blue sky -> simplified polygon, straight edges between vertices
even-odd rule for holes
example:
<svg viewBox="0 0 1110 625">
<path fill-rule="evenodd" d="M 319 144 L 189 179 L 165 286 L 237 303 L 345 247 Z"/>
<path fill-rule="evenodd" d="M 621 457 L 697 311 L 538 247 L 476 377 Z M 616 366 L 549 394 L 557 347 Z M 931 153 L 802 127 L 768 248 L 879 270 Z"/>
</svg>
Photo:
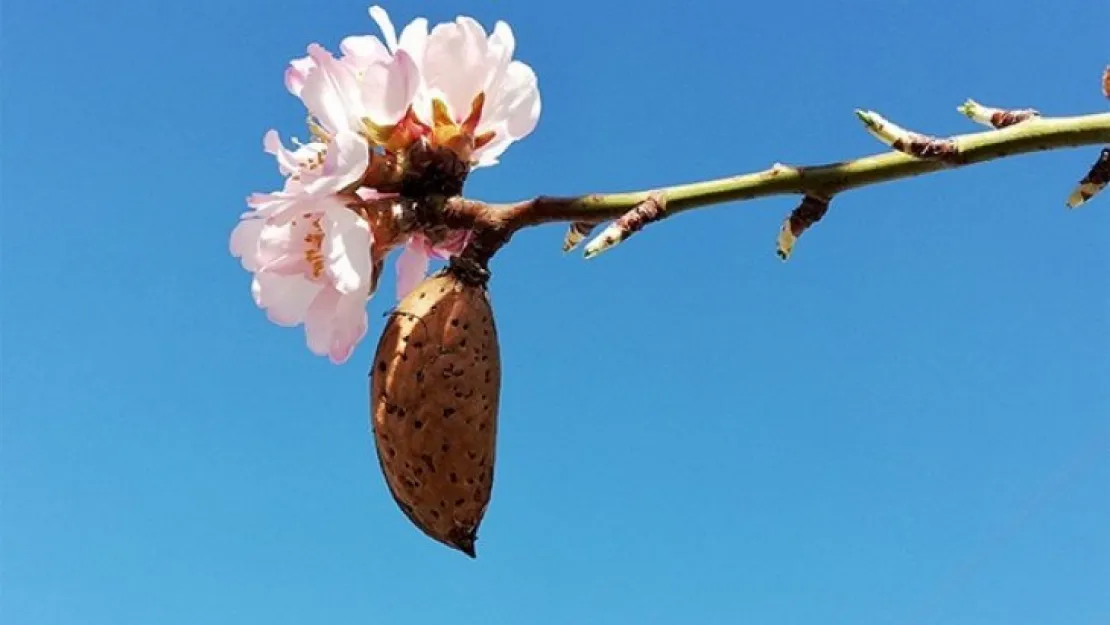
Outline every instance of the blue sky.
<svg viewBox="0 0 1110 625">
<path fill-rule="evenodd" d="M 1031 156 L 854 192 L 839 198 L 785 266 L 772 254 L 777 227 L 795 201 L 781 198 L 696 211 L 651 228 L 596 261 L 561 255 L 559 225 L 523 232 L 494 260 L 492 291 L 502 345 L 504 380 L 496 487 L 474 562 L 425 538 L 398 512 L 378 471 L 368 425 L 365 371 L 393 284 L 371 303 L 372 334 L 342 368 L 308 353 L 300 330 L 274 327 L 249 299 L 249 276 L 227 252 L 227 237 L 249 192 L 273 189 L 279 180 L 260 140 L 268 127 L 303 137 L 303 110 L 281 85 L 284 64 L 315 40 L 334 49 L 343 36 L 373 30 L 363 1 L 68 3 L 8 0 L 3 13 L 2 380 L 0 619 L 13 625 L 553 623 L 983 623 L 1096 625 L 1110 620 L 1110 355 L 1109 197 L 1069 214 L 1062 202 L 1097 154 L 1097 148 Z M 1107 61 L 1106 12 L 1072 0 L 1033 13 L 984 2 L 731 3 L 459 2 L 386 3 L 396 22 L 471 14 L 488 26 L 505 18 L 517 33 L 518 55 L 538 73 L 545 108 L 537 131 L 468 183 L 467 194 L 489 200 L 653 187 L 790 163 L 833 161 L 878 150 L 851 112 L 870 107 L 915 130 L 944 134 L 975 130 L 954 108 L 966 98 L 1064 115 L 1107 110 L 1095 83 Z"/>
</svg>

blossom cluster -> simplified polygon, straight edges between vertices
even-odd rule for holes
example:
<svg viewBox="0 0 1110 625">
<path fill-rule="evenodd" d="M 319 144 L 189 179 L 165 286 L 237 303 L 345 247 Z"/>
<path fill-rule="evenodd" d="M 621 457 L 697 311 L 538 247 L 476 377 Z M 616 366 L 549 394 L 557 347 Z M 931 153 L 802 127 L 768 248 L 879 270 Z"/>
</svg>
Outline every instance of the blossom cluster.
<svg viewBox="0 0 1110 625">
<path fill-rule="evenodd" d="M 511 27 L 499 21 L 489 34 L 475 19 L 464 17 L 429 28 L 427 19 L 416 18 L 398 33 L 381 6 L 368 9 L 382 36 L 358 35 L 342 39 L 337 56 L 315 42 L 307 47 L 307 56 L 292 60 L 284 73 L 285 87 L 306 106 L 311 141 L 287 146 L 274 129 L 264 133 L 263 149 L 274 157 L 284 182 L 280 191 L 252 194 L 247 200 L 248 207 L 230 236 L 230 251 L 253 276 L 252 291 L 255 302 L 277 325 L 292 326 L 303 324 L 309 350 L 336 363 L 345 362 L 367 331 L 366 301 L 373 295 L 386 254 L 396 247 L 404 247 L 396 263 L 399 299 L 424 278 L 430 258 L 448 258 L 466 246 L 467 232 L 427 232 L 400 227 L 394 198 L 410 195 L 414 154 L 446 153 L 466 170 L 494 165 L 511 144 L 533 132 L 541 110 L 536 76 L 529 66 L 513 58 L 515 43 Z"/>
</svg>

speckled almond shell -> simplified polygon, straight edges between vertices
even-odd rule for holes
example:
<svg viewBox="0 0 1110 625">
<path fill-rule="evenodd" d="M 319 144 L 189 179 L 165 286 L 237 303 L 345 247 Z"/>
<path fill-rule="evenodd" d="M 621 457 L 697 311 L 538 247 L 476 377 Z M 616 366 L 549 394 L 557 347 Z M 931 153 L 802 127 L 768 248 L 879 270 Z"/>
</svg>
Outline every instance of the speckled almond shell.
<svg viewBox="0 0 1110 625">
<path fill-rule="evenodd" d="M 401 302 L 389 320 L 380 339 L 371 372 L 372 425 L 379 462 L 392 495 L 406 515 L 423 533 L 474 558 L 476 534 L 492 495 L 498 408 L 501 375 L 498 340 L 486 287 L 467 284 L 448 269 L 425 280 Z"/>
</svg>

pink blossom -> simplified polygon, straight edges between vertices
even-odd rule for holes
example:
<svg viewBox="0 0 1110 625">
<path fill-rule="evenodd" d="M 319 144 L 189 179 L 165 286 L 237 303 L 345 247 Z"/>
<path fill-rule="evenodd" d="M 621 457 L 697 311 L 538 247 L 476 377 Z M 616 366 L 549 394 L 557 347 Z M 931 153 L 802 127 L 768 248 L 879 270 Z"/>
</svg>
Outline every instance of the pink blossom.
<svg viewBox="0 0 1110 625">
<path fill-rule="evenodd" d="M 304 324 L 308 347 L 317 355 L 327 356 L 336 364 L 344 362 L 367 331 L 366 303 L 371 294 L 371 231 L 365 220 L 350 209 L 340 193 L 358 182 L 369 163 L 369 148 L 363 137 L 343 130 L 325 143 L 313 143 L 290 150 L 283 146 L 276 131 L 269 131 L 264 138 L 264 149 L 275 157 L 280 172 L 288 176 L 282 191 L 251 195 L 247 204 L 255 210 L 246 213 L 231 234 L 230 250 L 253 275 L 252 292 L 257 305 L 267 311 L 270 320 L 286 327 Z M 361 196 L 373 197 L 376 193 L 368 189 Z"/>
<path fill-rule="evenodd" d="M 248 198 L 247 204 L 257 212 L 257 216 L 281 220 L 334 195 L 358 182 L 365 172 L 369 164 L 369 146 L 363 136 L 346 131 L 338 133 L 326 143 L 314 143 L 294 151 L 285 149 L 275 131 L 269 131 L 264 140 L 264 148 L 276 157 L 280 170 L 290 173 L 283 190 L 271 193 L 254 194 Z"/>
<path fill-rule="evenodd" d="M 376 6 L 369 11 L 382 28 L 386 45 L 373 36 L 348 36 L 341 44 L 342 56 L 338 59 L 317 43 L 307 47 L 308 56 L 292 60 L 285 74 L 285 83 L 288 90 L 302 100 L 309 112 L 326 132 L 333 133 L 343 130 L 362 133 L 365 120 L 379 126 L 390 126 L 400 121 L 410 106 L 420 84 L 418 60 L 423 51 L 427 27 L 426 20 L 416 20 L 406 28 L 399 42 L 391 23 L 383 10 Z"/>
<path fill-rule="evenodd" d="M 352 36 L 345 38 L 341 43 L 340 49 L 343 53 L 343 61 L 349 64 L 358 71 L 374 63 L 387 61 L 401 49 L 413 59 L 418 68 L 421 63 L 428 33 L 428 21 L 424 18 L 416 18 L 403 29 L 399 38 L 387 12 L 381 7 L 376 5 L 369 8 L 369 14 L 382 32 L 383 41 L 372 35 Z"/>
<path fill-rule="evenodd" d="M 310 116 L 311 142 L 287 147 L 275 129 L 264 134 L 263 149 L 274 157 L 283 181 L 279 190 L 251 195 L 246 202 L 252 210 L 242 216 L 230 237 L 230 251 L 252 275 L 252 297 L 273 322 L 286 326 L 303 325 L 309 350 L 342 364 L 367 332 L 366 304 L 376 279 L 373 268 L 400 236 L 405 245 L 397 261 L 397 297 L 404 298 L 426 275 L 431 259 L 445 260 L 461 252 L 470 237 L 466 231 L 430 236 L 373 221 L 383 239 L 376 244 L 367 218 L 349 208 L 348 203 L 393 197 L 362 184 L 396 184 L 396 173 L 372 165 L 371 153 L 406 151 L 416 140 L 446 147 L 474 167 L 493 165 L 511 143 L 530 134 L 537 124 L 541 105 L 535 73 L 524 63 L 512 60 L 515 42 L 509 25 L 499 21 L 488 35 L 477 21 L 465 16 L 430 29 L 424 17 L 411 21 L 398 34 L 384 9 L 375 5 L 368 11 L 382 35 L 356 35 L 341 40 L 339 58 L 318 44 L 308 45 L 307 56 L 291 61 L 283 76 L 286 88 L 303 102 Z M 372 213 L 374 221 L 386 213 Z"/>
<path fill-rule="evenodd" d="M 325 355 L 338 364 L 346 361 L 367 330 L 366 302 L 370 295 L 371 275 L 370 247 L 372 238 L 368 223 L 333 196 L 302 207 L 303 211 L 281 222 L 253 213 L 247 213 L 232 232 L 230 246 L 231 254 L 241 259 L 242 266 L 253 274 L 252 291 L 256 304 L 265 310 L 270 320 L 285 327 L 304 324 L 308 347 L 317 355 Z"/>
<path fill-rule="evenodd" d="M 452 23 L 437 24 L 431 31 L 421 62 L 421 89 L 414 100 L 418 116 L 427 123 L 441 126 L 443 120 L 436 120 L 436 102 L 444 108 L 451 122 L 465 127 L 469 121 L 473 128 L 465 128 L 477 139 L 472 157 L 476 167 L 493 165 L 510 144 L 530 134 L 537 124 L 541 107 L 536 75 L 527 64 L 512 59 L 516 41 L 508 24 L 499 21 L 488 36 L 480 24 L 472 18 L 461 16 Z"/>
</svg>

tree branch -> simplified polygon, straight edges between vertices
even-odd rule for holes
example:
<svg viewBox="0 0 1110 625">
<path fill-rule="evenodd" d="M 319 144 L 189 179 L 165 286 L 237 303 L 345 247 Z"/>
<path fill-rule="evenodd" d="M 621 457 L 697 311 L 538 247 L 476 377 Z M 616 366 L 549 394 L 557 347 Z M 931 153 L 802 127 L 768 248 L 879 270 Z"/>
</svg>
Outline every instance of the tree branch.
<svg viewBox="0 0 1110 625">
<path fill-rule="evenodd" d="M 646 202 L 655 202 L 662 207 L 652 221 L 697 208 L 722 203 L 779 195 L 797 195 L 827 199 L 847 190 L 1028 153 L 1110 143 L 1110 112 L 1070 117 L 1053 118 L 1035 117 L 1000 129 L 955 136 L 940 141 L 954 144 L 957 151 L 934 158 L 922 158 L 898 151 L 890 151 L 843 162 L 811 166 L 775 165 L 766 170 L 724 178 L 635 192 L 584 195 L 576 197 L 540 197 L 516 203 L 495 205 L 459 197 L 445 199 L 441 213 L 443 224 L 449 227 L 472 229 L 475 234 L 463 256 L 482 267 L 519 229 L 554 222 L 585 222 L 594 224 L 617 218 Z M 914 134 L 915 139 L 930 138 Z"/>
</svg>

